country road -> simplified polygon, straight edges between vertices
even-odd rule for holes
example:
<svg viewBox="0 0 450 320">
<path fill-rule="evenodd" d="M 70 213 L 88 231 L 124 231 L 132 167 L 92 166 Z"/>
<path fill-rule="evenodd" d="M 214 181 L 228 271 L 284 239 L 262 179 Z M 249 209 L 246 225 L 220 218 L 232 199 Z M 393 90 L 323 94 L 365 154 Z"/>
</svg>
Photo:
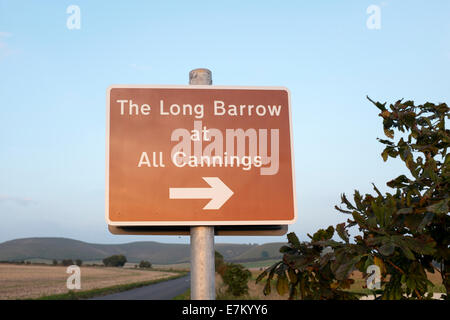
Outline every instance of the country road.
<svg viewBox="0 0 450 320">
<path fill-rule="evenodd" d="M 168 300 L 172 299 L 176 296 L 185 292 L 190 286 L 190 275 L 188 275 L 183 277 L 150 285 L 144 287 L 133 289 L 126 291 L 108 295 L 93 298 L 90 300 Z"/>
</svg>

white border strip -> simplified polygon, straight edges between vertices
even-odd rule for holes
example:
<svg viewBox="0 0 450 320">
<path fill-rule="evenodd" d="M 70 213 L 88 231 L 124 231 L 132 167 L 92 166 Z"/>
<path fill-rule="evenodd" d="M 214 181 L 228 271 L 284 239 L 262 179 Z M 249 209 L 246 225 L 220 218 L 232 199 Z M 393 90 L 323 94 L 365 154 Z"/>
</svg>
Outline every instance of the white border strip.
<svg viewBox="0 0 450 320">
<path fill-rule="evenodd" d="M 106 157 L 105 180 L 106 184 L 105 191 L 105 218 L 108 225 L 115 226 L 195 226 L 206 225 L 210 226 L 217 225 L 290 225 L 295 223 L 298 217 L 297 212 L 296 184 L 295 181 L 295 168 L 292 121 L 291 102 L 291 95 L 289 89 L 285 87 L 255 86 L 224 86 L 202 85 L 112 85 L 107 88 L 106 103 Z M 209 90 L 222 89 L 247 90 L 282 90 L 288 92 L 288 101 L 290 133 L 291 155 L 293 194 L 294 218 L 291 220 L 271 220 L 231 221 L 126 221 L 114 222 L 109 219 L 109 167 L 110 123 L 110 91 L 115 88 L 120 89 L 134 88 L 165 89 L 205 89 Z"/>
</svg>

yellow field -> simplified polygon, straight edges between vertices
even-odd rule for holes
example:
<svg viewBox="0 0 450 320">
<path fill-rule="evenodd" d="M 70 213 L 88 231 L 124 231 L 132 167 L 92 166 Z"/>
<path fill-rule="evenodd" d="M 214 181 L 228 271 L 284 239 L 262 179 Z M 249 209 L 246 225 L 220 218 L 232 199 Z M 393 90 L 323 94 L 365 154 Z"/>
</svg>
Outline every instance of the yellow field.
<svg viewBox="0 0 450 320">
<path fill-rule="evenodd" d="M 263 293 L 263 289 L 266 282 L 261 282 L 256 284 L 254 279 L 262 272 L 258 270 L 258 271 L 251 269 L 252 274 L 252 278 L 248 282 L 248 286 L 249 288 L 247 298 L 251 299 L 262 300 L 285 300 L 289 297 L 287 294 L 283 296 L 278 295 L 275 287 L 272 285 L 272 291 L 270 295 L 266 296 Z M 222 279 L 220 275 L 216 273 L 215 281 L 216 293 L 225 293 L 227 288 Z M 231 294 L 227 296 L 232 297 Z"/>
<path fill-rule="evenodd" d="M 249 296 L 255 299 L 262 300 L 285 300 L 289 298 L 287 293 L 283 296 L 278 295 L 276 288 L 275 281 L 270 295 L 264 297 L 263 290 L 265 282 L 266 281 L 256 284 L 254 279 L 263 271 L 255 269 L 249 269 L 252 273 L 252 279 L 248 281 L 249 292 Z M 352 285 L 350 290 L 354 292 L 361 292 L 366 281 L 363 277 L 362 273 L 358 271 L 354 271 L 351 277 L 355 280 L 355 283 Z M 427 272 L 428 279 L 436 286 L 435 289 L 438 292 L 444 292 L 444 288 L 442 285 L 442 280 L 438 271 L 432 274 Z M 216 274 L 216 288 L 219 288 L 220 291 L 225 292 L 226 288 L 220 276 Z M 439 299 L 441 295 L 440 293 L 434 293 L 434 299 Z"/>
<path fill-rule="evenodd" d="M 58 266 L 24 265 L 0 264 L 0 300 L 9 299 L 19 299 L 36 298 L 49 295 L 67 293 L 66 280 L 71 275 L 66 273 L 66 267 Z M 175 275 L 175 273 L 120 268 L 86 267 L 81 266 L 81 290 L 83 291 L 97 288 L 101 288 L 130 283 L 148 281 L 169 277 Z"/>
</svg>

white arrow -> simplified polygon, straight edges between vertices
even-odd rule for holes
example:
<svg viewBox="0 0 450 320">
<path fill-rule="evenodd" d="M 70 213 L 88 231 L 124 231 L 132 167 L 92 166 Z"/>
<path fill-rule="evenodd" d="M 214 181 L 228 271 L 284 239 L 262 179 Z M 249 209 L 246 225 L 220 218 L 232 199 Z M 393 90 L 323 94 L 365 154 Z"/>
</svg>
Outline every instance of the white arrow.
<svg viewBox="0 0 450 320">
<path fill-rule="evenodd" d="M 210 188 L 169 188 L 169 199 L 211 199 L 203 209 L 204 210 L 217 210 L 235 193 L 217 177 L 202 177 L 210 186 Z"/>
</svg>

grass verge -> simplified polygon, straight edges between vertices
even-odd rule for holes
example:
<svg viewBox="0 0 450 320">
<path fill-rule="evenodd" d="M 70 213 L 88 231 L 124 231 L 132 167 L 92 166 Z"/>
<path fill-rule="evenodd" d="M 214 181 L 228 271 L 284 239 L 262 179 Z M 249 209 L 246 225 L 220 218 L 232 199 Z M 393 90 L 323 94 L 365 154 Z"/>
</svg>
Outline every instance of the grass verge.
<svg viewBox="0 0 450 320">
<path fill-rule="evenodd" d="M 100 296 L 121 292 L 149 285 L 171 280 L 179 278 L 185 276 L 188 272 L 181 272 L 177 275 L 161 279 L 139 282 L 119 285 L 108 287 L 89 290 L 83 291 L 74 291 L 70 289 L 68 293 L 45 296 L 31 300 L 76 300 L 87 299 Z"/>
<path fill-rule="evenodd" d="M 190 289 L 187 289 L 185 292 L 179 295 L 178 295 L 171 300 L 190 300 Z"/>
</svg>

